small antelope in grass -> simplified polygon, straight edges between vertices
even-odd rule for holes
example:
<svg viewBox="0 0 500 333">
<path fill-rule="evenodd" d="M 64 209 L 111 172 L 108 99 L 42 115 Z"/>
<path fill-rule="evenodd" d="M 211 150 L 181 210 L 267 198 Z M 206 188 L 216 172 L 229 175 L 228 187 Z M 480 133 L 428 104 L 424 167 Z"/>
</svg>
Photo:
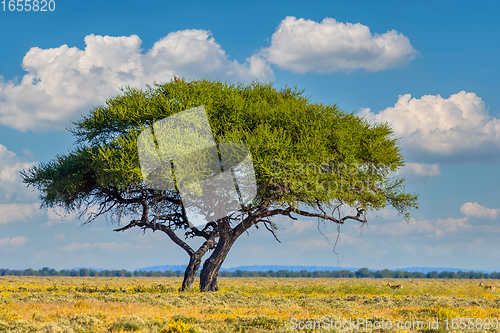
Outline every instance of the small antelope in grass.
<svg viewBox="0 0 500 333">
<path fill-rule="evenodd" d="M 482 282 L 480 282 L 479 287 L 483 287 L 481 288 L 492 290 L 490 291 L 495 291 L 495 286 L 493 285 L 483 285 Z"/>
<path fill-rule="evenodd" d="M 400 284 L 395 285 L 391 285 L 388 281 L 387 286 L 388 286 L 392 289 L 401 289 L 404 287 Z"/>
</svg>

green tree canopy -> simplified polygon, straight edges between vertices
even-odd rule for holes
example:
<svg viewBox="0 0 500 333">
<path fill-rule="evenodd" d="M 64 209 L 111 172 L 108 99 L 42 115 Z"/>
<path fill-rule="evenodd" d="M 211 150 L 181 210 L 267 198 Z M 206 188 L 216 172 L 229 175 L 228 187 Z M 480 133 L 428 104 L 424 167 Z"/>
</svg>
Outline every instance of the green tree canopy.
<svg viewBox="0 0 500 333">
<path fill-rule="evenodd" d="M 342 223 L 349 219 L 366 223 L 366 211 L 392 207 L 407 219 L 411 208 L 417 208 L 417 195 L 405 191 L 404 180 L 394 177 L 394 172 L 405 164 L 397 142 L 388 124 L 372 124 L 350 113 L 343 112 L 337 106 L 314 103 L 296 88 L 285 88 L 278 91 L 270 84 L 253 83 L 248 85 L 205 80 L 182 81 L 177 80 L 162 84 L 157 84 L 144 90 L 128 88 L 74 123 L 73 133 L 77 143 L 70 153 L 56 157 L 47 163 L 42 163 L 23 172 L 23 182 L 40 190 L 42 205 L 46 207 L 58 206 L 83 212 L 92 207 L 94 211 L 89 216 L 89 222 L 102 215 L 111 214 L 119 222 L 122 217 L 132 218 L 130 222 L 116 231 L 122 231 L 134 227 L 163 231 L 190 255 L 191 261 L 185 276 L 196 274 L 204 254 L 209 250 L 214 250 L 202 269 L 202 290 L 217 290 L 216 279 L 219 268 L 236 238 L 251 226 L 261 223 L 274 233 L 275 227 L 270 218 L 279 214 L 294 218 L 301 215 Z M 204 228 L 189 227 L 178 190 L 162 191 L 149 188 L 144 181 L 139 162 L 137 139 L 140 133 L 157 121 L 182 111 L 201 105 L 205 107 L 215 140 L 218 144 L 235 142 L 246 144 L 251 153 L 257 184 L 257 195 L 253 202 L 236 213 L 211 223 Z M 196 251 L 178 236 L 179 230 L 189 237 L 202 237 L 206 242 Z M 357 213 L 349 215 L 340 214 L 345 207 L 355 208 Z"/>
</svg>

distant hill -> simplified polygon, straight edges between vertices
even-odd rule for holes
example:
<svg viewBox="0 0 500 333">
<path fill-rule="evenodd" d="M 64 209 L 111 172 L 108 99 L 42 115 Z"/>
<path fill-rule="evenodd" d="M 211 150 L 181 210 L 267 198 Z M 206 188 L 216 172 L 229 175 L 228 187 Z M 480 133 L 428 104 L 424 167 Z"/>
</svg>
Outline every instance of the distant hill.
<svg viewBox="0 0 500 333">
<path fill-rule="evenodd" d="M 282 270 L 294 272 L 299 272 L 304 270 L 309 272 L 320 271 L 336 271 L 347 270 L 353 272 L 359 270 L 359 268 L 345 267 L 339 267 L 317 266 L 291 266 L 269 265 L 265 265 L 261 266 L 257 265 L 251 266 L 241 266 L 229 268 L 221 268 L 222 271 L 234 272 L 238 270 L 243 271 L 277 271 Z"/>
<path fill-rule="evenodd" d="M 146 272 L 153 271 L 151 272 L 161 271 L 159 272 L 171 271 L 175 272 L 180 270 L 183 271 L 185 270 L 187 266 L 185 265 L 165 265 L 163 266 L 154 266 L 137 269 L 137 271 L 142 271 Z"/>
<path fill-rule="evenodd" d="M 438 273 L 445 272 L 450 272 L 457 273 L 461 271 L 462 272 L 468 272 L 470 271 L 486 273 L 492 273 L 495 271 L 491 270 L 479 270 L 460 268 L 438 267 L 410 267 L 406 268 L 400 269 L 401 271 L 410 272 L 417 272 L 424 273 L 426 274 L 430 272 L 435 271 Z"/>
</svg>

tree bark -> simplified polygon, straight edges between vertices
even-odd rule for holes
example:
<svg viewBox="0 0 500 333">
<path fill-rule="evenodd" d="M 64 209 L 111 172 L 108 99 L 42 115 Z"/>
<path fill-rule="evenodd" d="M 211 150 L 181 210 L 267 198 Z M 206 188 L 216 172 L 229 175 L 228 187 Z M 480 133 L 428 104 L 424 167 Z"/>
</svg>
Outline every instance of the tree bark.
<svg viewBox="0 0 500 333">
<path fill-rule="evenodd" d="M 225 259 L 236 239 L 236 237 L 231 237 L 223 240 L 219 240 L 216 248 L 210 257 L 204 262 L 202 270 L 200 274 L 200 291 L 204 292 L 209 291 L 218 291 L 217 279 L 219 271 Z"/>
<path fill-rule="evenodd" d="M 269 212 L 268 209 L 271 203 L 267 202 L 261 205 L 259 209 L 254 213 L 250 214 L 246 218 L 233 228 L 231 228 L 228 217 L 223 218 L 217 222 L 217 229 L 220 236 L 214 251 L 208 259 L 204 262 L 202 270 L 200 274 L 200 291 L 204 292 L 209 291 L 218 291 L 217 279 L 219 271 L 226 257 L 237 238 L 252 226 L 256 224 L 264 218 L 270 216 L 280 213 L 279 211 L 273 212 Z"/>
<path fill-rule="evenodd" d="M 182 284 L 182 285 L 179 290 L 180 291 L 192 290 L 194 282 L 198 271 L 201 264 L 201 260 L 203 255 L 200 255 L 197 251 L 190 256 L 190 260 L 188 265 L 184 273 L 184 278 Z"/>
<path fill-rule="evenodd" d="M 209 291 L 218 291 L 217 279 L 219 271 L 224 261 L 232 246 L 241 233 L 241 232 L 233 230 L 230 226 L 228 217 L 218 221 L 219 239 L 214 251 L 208 259 L 204 262 L 202 270 L 200 274 L 200 291 L 204 292 Z M 246 230 L 250 225 L 244 229 Z"/>
<path fill-rule="evenodd" d="M 193 289 L 193 284 L 201 264 L 201 260 L 208 250 L 213 249 L 215 245 L 215 239 L 214 241 L 215 235 L 206 240 L 203 244 L 197 251 L 193 252 L 187 252 L 190 256 L 190 260 L 188 265 L 185 271 L 183 280 L 182 285 L 178 291 L 184 291 Z"/>
</svg>

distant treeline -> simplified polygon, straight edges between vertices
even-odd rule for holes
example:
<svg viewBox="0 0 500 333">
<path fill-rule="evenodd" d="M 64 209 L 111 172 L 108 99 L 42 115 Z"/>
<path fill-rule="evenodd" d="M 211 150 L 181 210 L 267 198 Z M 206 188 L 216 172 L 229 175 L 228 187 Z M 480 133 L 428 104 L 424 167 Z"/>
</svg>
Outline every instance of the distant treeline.
<svg viewBox="0 0 500 333">
<path fill-rule="evenodd" d="M 369 271 L 366 267 L 354 272 L 346 270 L 336 271 L 317 271 L 311 272 L 304 270 L 297 272 L 285 270 L 272 271 L 245 271 L 237 270 L 233 272 L 223 271 L 219 272 L 219 277 L 273 277 L 296 278 L 300 277 L 319 278 L 430 278 L 453 279 L 500 279 L 500 272 L 488 273 L 476 272 L 472 271 L 466 272 L 439 272 L 435 271 L 427 273 L 415 272 L 407 272 L 399 270 L 393 271 L 387 269 L 378 271 Z M 184 271 L 138 271 L 114 270 L 106 270 L 98 271 L 90 269 L 57 270 L 46 267 L 38 270 L 29 269 L 19 270 L 0 269 L 0 276 L 67 276 L 84 277 L 88 276 L 103 277 L 183 277 Z"/>
<path fill-rule="evenodd" d="M 388 270 L 370 271 L 365 268 L 363 268 L 355 272 L 352 272 L 347 270 L 335 271 L 317 271 L 311 272 L 303 270 L 298 272 L 296 272 L 285 270 L 262 272 L 242 271 L 228 272 L 224 271 L 219 273 L 219 276 L 224 277 L 288 277 L 292 278 L 297 277 L 322 278 L 430 278 L 453 279 L 500 279 L 500 273 L 496 272 L 492 273 L 486 273 L 470 271 L 468 272 L 439 272 L 435 271 L 427 273 L 415 272 L 407 272 L 399 270 L 395 271 Z"/>
<path fill-rule="evenodd" d="M 184 274 L 183 270 L 174 272 L 170 271 L 163 272 L 157 271 L 132 271 L 134 272 L 123 270 L 108 270 L 96 271 L 96 270 L 81 268 L 83 269 L 61 270 L 59 271 L 45 267 L 41 269 L 37 270 L 30 269 L 20 270 L 0 269 L 0 276 L 65 276 L 84 277 L 88 276 L 97 277 L 182 277 Z"/>
</svg>

